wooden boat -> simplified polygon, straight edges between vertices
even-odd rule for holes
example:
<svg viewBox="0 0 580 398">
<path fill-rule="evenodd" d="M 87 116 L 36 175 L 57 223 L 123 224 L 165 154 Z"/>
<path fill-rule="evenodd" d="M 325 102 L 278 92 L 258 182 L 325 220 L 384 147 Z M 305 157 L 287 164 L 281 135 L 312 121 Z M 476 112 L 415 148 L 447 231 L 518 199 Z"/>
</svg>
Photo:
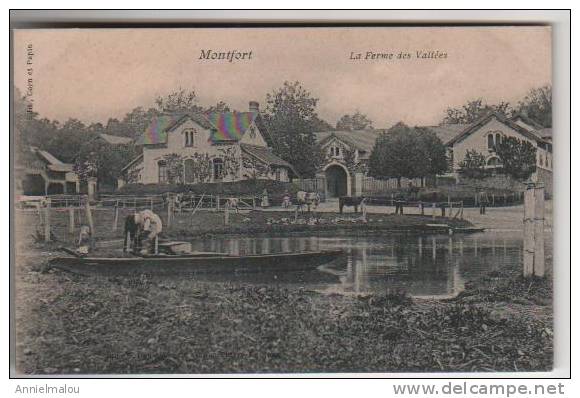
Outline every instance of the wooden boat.
<svg viewBox="0 0 580 398">
<path fill-rule="evenodd" d="M 84 257 L 64 256 L 51 259 L 50 263 L 53 267 L 77 273 L 86 274 L 112 275 L 133 274 L 183 274 L 241 272 L 271 272 L 309 270 L 332 261 L 343 254 L 343 250 L 325 250 L 288 253 L 246 255 L 240 256 L 217 253 L 191 253 L 175 255 L 151 255 L 131 257 Z"/>
</svg>

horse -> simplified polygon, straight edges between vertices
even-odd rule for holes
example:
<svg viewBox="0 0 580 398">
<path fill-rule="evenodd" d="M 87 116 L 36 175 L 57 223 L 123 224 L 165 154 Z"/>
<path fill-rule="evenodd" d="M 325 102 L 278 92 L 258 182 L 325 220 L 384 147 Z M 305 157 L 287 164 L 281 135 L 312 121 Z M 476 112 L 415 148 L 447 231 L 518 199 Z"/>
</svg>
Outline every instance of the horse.
<svg viewBox="0 0 580 398">
<path fill-rule="evenodd" d="M 317 208 L 320 202 L 320 195 L 316 192 L 298 191 L 296 195 L 297 209 L 303 210 L 303 206 L 306 205 L 309 213 L 312 205 L 315 210 Z"/>
<path fill-rule="evenodd" d="M 365 197 L 361 196 L 343 196 L 339 197 L 339 211 L 342 215 L 344 206 L 354 206 L 354 212 L 358 214 L 358 207 L 364 205 Z"/>
</svg>

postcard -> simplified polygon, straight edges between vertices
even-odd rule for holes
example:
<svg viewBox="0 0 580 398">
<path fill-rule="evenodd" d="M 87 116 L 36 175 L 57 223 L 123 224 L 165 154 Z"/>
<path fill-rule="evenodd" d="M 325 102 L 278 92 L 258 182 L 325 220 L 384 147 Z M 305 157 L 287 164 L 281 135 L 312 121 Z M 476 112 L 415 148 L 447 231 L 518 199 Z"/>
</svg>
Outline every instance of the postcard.
<svg viewBox="0 0 580 398">
<path fill-rule="evenodd" d="M 378 26 L 20 29 L 13 30 L 13 219 L 15 227 L 13 276 L 15 367 L 18 376 L 167 375 L 296 373 L 505 372 L 551 371 L 553 364 L 553 136 L 570 132 L 552 131 L 552 34 L 550 26 Z"/>
</svg>

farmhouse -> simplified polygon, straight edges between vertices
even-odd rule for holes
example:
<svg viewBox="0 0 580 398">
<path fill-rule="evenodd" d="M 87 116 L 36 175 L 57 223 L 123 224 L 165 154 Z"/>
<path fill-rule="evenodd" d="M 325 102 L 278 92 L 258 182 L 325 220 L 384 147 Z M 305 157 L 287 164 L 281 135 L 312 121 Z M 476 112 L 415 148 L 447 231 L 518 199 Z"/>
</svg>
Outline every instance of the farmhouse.
<svg viewBox="0 0 580 398">
<path fill-rule="evenodd" d="M 29 196 L 42 196 L 54 194 L 72 194 L 79 193 L 81 189 L 79 178 L 77 174 L 73 171 L 73 165 L 64 163 L 48 152 L 35 147 L 31 147 L 22 152 L 17 160 L 15 168 L 16 180 L 17 185 L 16 190 L 21 194 Z"/>
<path fill-rule="evenodd" d="M 143 148 L 142 154 L 127 164 L 122 171 L 123 175 L 119 187 L 126 183 L 141 183 L 146 184 L 161 183 L 176 183 L 193 184 L 203 182 L 225 182 L 249 179 L 266 179 L 282 181 L 289 181 L 296 173 L 290 164 L 272 153 L 270 147 L 271 139 L 261 119 L 257 102 L 251 101 L 249 112 L 217 112 L 204 114 L 190 113 L 163 115 L 156 117 L 135 143 Z"/>
<path fill-rule="evenodd" d="M 545 183 L 548 191 L 551 191 L 552 177 L 552 137 L 551 129 L 547 129 L 520 115 L 514 117 L 510 119 L 499 113 L 490 113 L 471 124 L 465 125 L 450 125 L 430 126 L 429 128 L 437 134 L 447 146 L 451 167 L 451 172 L 457 177 L 462 162 L 468 150 L 474 150 L 485 156 L 486 165 L 487 169 L 500 169 L 502 164 L 495 150 L 496 145 L 506 137 L 513 137 L 531 143 L 536 149 L 536 171 L 531 178 Z"/>
<path fill-rule="evenodd" d="M 361 195 L 363 179 L 367 173 L 368 161 L 376 140 L 384 130 L 337 131 L 315 132 L 317 140 L 325 156 L 325 160 L 322 167 L 317 174 L 317 181 L 321 181 L 322 189 L 326 197 L 333 197 L 357 195 Z"/>
<path fill-rule="evenodd" d="M 450 163 L 450 175 L 458 180 L 460 165 L 469 149 L 485 155 L 486 167 L 490 169 L 499 169 L 503 166 L 495 151 L 495 145 L 505 137 L 514 137 L 531 143 L 537 149 L 536 160 L 536 172 L 532 178 L 545 183 L 547 190 L 551 192 L 552 168 L 552 131 L 520 115 L 510 119 L 498 113 L 491 113 L 470 124 L 446 124 L 424 127 L 434 132 L 446 146 Z M 367 186 L 372 185 L 372 180 L 368 175 L 368 161 L 377 137 L 386 130 L 360 130 L 356 131 L 329 131 L 316 133 L 317 140 L 327 157 L 317 175 L 316 189 L 325 193 L 327 197 L 336 197 L 346 195 L 361 195 L 367 193 Z M 420 181 L 403 180 L 404 185 L 411 183 L 418 185 Z"/>
</svg>

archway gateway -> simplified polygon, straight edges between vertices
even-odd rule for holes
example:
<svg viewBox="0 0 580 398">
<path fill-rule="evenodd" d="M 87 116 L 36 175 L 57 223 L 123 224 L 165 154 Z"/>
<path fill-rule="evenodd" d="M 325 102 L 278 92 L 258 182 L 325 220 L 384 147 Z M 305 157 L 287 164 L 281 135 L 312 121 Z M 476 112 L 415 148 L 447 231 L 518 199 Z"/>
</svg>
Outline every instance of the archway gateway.
<svg viewBox="0 0 580 398">
<path fill-rule="evenodd" d="M 334 197 L 347 196 L 349 193 L 348 178 L 349 178 L 347 170 L 341 165 L 335 164 L 327 167 L 325 171 L 326 187 L 326 191 L 327 197 Z"/>
</svg>

